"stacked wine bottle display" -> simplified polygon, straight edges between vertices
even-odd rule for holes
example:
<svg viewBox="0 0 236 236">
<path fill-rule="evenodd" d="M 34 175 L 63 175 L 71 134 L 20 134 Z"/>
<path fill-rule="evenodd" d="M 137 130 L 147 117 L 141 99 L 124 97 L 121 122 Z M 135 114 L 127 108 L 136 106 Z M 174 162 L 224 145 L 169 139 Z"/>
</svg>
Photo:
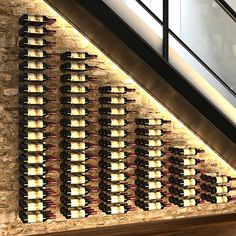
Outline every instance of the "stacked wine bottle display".
<svg viewBox="0 0 236 236">
<path fill-rule="evenodd" d="M 55 90 L 48 88 L 45 84 L 48 79 L 54 79 L 49 77 L 44 73 L 45 69 L 54 68 L 54 66 L 48 64 L 43 61 L 49 59 L 49 53 L 43 50 L 46 47 L 55 43 L 50 43 L 42 37 L 55 32 L 47 29 L 43 26 L 52 24 L 55 20 L 44 16 L 22 15 L 19 20 L 21 27 L 19 33 L 21 37 L 19 44 L 20 48 L 19 57 L 22 60 L 18 66 L 21 71 L 19 76 L 20 84 L 19 88 L 20 96 L 19 100 L 20 106 L 19 136 L 20 140 L 19 148 L 20 152 L 19 156 L 20 166 L 20 179 L 19 177 L 20 187 L 19 194 L 20 198 L 19 203 L 20 209 L 19 216 L 23 223 L 30 223 L 43 222 L 49 219 L 55 219 L 55 214 L 49 209 L 56 207 L 55 203 L 47 197 L 57 194 L 51 187 L 55 184 L 55 180 L 48 175 L 56 170 L 51 165 L 56 158 L 48 153 L 57 147 L 49 144 L 48 140 L 55 137 L 54 134 L 46 132 L 46 127 L 54 125 L 45 119 L 50 112 L 45 107 L 49 103 L 54 102 L 48 96 L 52 97 Z"/>
<path fill-rule="evenodd" d="M 167 138 L 170 131 L 164 130 L 165 124 L 171 123 L 170 121 L 157 118 L 136 118 L 136 123 L 137 127 L 135 132 L 137 136 L 136 141 L 137 146 L 136 151 L 137 156 L 136 160 L 137 168 L 136 173 L 137 177 L 136 182 L 137 187 L 136 192 L 136 200 L 135 202 L 137 206 L 146 211 L 151 210 L 160 210 L 170 205 L 166 202 L 162 201 L 166 194 L 163 190 L 163 188 L 165 185 L 166 181 L 164 181 L 165 175 L 168 174 L 164 170 L 165 161 L 163 160 L 164 156 L 170 154 L 163 151 L 163 146 L 169 145 L 167 144 L 170 143 L 162 140 Z"/>
<path fill-rule="evenodd" d="M 101 127 L 99 133 L 101 137 L 99 143 L 101 148 L 99 152 L 100 158 L 99 164 L 100 168 L 100 181 L 99 185 L 100 191 L 99 196 L 100 200 L 99 209 L 101 210 L 106 214 L 112 215 L 117 214 L 123 214 L 133 209 L 127 201 L 132 199 L 131 194 L 127 194 L 127 190 L 134 188 L 135 186 L 127 182 L 127 181 L 131 175 L 133 164 L 128 163 L 127 159 L 134 154 L 126 150 L 134 145 L 126 141 L 126 138 L 129 134 L 127 127 L 130 121 L 126 119 L 126 115 L 131 112 L 128 108 L 130 103 L 135 101 L 125 97 L 128 92 L 134 92 L 134 90 L 123 86 L 103 86 L 99 88 L 100 96 L 99 101 L 101 105 L 99 110 L 100 116 L 99 122 Z M 129 174 L 127 173 L 127 169 L 130 169 Z"/>
<path fill-rule="evenodd" d="M 172 184 L 169 188 L 169 192 L 173 195 L 169 199 L 170 202 L 180 207 L 190 207 L 195 206 L 201 203 L 199 184 L 199 176 L 200 170 L 199 163 L 204 162 L 204 161 L 197 158 L 197 153 L 202 153 L 205 151 L 194 148 L 182 148 L 170 147 L 169 150 L 172 154 L 169 158 L 169 162 L 172 164 L 169 167 L 169 171 L 171 174 L 168 181 Z"/>
<path fill-rule="evenodd" d="M 97 203 L 92 196 L 93 192 L 97 192 L 97 188 L 91 185 L 95 181 L 98 179 L 91 175 L 98 167 L 85 163 L 90 159 L 96 159 L 96 157 L 90 155 L 89 152 L 91 147 L 96 147 L 96 145 L 86 140 L 94 141 L 94 136 L 97 134 L 90 132 L 86 129 L 94 123 L 89 118 L 90 109 L 87 108 L 89 104 L 96 102 L 96 101 L 88 98 L 88 93 L 94 90 L 86 87 L 86 82 L 95 78 L 93 78 L 88 76 L 85 71 L 87 66 L 84 62 L 97 57 L 84 52 L 66 52 L 60 55 L 63 62 L 61 65 L 61 70 L 65 73 L 61 75 L 62 85 L 60 89 L 61 93 L 61 99 L 60 99 L 62 108 L 61 111 L 62 118 L 60 122 L 62 127 L 60 134 L 62 139 L 61 144 L 62 151 L 61 156 L 62 161 L 61 166 L 62 173 L 60 178 L 62 182 L 61 189 L 61 212 L 65 217 L 74 219 L 79 218 L 86 217 L 97 213 L 92 209 L 92 204 Z"/>
</svg>

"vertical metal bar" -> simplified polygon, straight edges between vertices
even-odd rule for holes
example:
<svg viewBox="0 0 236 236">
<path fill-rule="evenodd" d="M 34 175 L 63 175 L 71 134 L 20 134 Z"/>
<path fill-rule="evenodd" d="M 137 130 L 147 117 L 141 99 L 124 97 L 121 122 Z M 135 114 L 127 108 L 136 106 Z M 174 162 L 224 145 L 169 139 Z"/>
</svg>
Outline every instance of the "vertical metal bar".
<svg viewBox="0 0 236 236">
<path fill-rule="evenodd" d="M 169 37 L 168 33 L 169 25 L 169 0 L 163 0 L 163 55 L 164 59 L 168 61 L 169 57 Z"/>
</svg>

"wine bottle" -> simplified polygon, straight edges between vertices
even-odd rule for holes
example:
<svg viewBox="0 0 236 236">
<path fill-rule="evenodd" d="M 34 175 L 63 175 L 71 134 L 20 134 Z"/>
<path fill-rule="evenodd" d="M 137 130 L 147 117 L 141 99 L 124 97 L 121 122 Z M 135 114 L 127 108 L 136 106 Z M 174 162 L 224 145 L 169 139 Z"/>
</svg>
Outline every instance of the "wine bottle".
<svg viewBox="0 0 236 236">
<path fill-rule="evenodd" d="M 19 200 L 19 204 L 22 210 L 25 211 L 43 211 L 47 209 L 48 208 L 55 208 L 56 206 L 56 205 L 53 201 L 49 200 L 40 200 L 32 201 L 28 201 L 21 199 Z"/>
<path fill-rule="evenodd" d="M 43 165 L 35 165 L 37 166 L 31 165 L 20 165 L 19 170 L 22 175 L 31 176 L 40 176 L 44 175 L 48 173 L 51 173 L 55 172 L 55 169 L 50 167 L 46 167 Z"/>
<path fill-rule="evenodd" d="M 150 158 L 161 157 L 165 155 L 167 156 L 171 154 L 170 152 L 164 152 L 160 150 L 152 150 L 144 149 L 139 147 L 135 149 L 135 153 L 139 156 Z"/>
<path fill-rule="evenodd" d="M 135 195 L 138 197 L 147 201 L 153 201 L 151 200 L 160 201 L 166 196 L 168 196 L 168 194 L 163 195 L 165 194 L 164 193 L 160 191 L 152 191 L 148 190 L 150 191 L 145 191 L 140 189 L 136 189 L 135 191 Z"/>
<path fill-rule="evenodd" d="M 174 176 L 170 176 L 169 179 L 169 183 L 177 185 L 181 187 L 184 186 L 184 187 L 195 186 L 200 182 L 198 179 L 192 178 L 181 178 Z"/>
<path fill-rule="evenodd" d="M 28 72 L 30 73 L 23 72 L 25 73 L 20 73 L 19 77 L 19 81 L 22 82 L 41 82 L 55 80 L 58 78 L 54 77 L 50 77 L 43 73 L 34 73 Z"/>
<path fill-rule="evenodd" d="M 160 139 L 148 139 L 136 138 L 135 141 L 136 144 L 140 146 L 147 147 L 161 147 L 161 146 L 170 144 L 170 142 L 164 141 Z"/>
<path fill-rule="evenodd" d="M 204 162 L 204 160 L 197 159 L 193 158 L 180 158 L 172 156 L 170 156 L 168 160 L 170 161 L 170 163 L 178 165 L 187 166 L 193 166 Z"/>
<path fill-rule="evenodd" d="M 135 121 L 137 125 L 153 126 L 160 126 L 164 124 L 168 124 L 172 122 L 170 120 L 166 120 L 159 118 L 154 118 L 150 119 L 146 118 L 136 118 Z"/>
<path fill-rule="evenodd" d="M 236 198 L 232 196 L 220 195 L 215 195 L 213 196 L 209 194 L 205 194 L 205 197 L 203 194 L 201 195 L 203 199 L 214 204 L 228 203 L 229 202 L 233 200 L 236 200 Z"/>
<path fill-rule="evenodd" d="M 169 151 L 175 154 L 184 155 L 197 155 L 199 153 L 203 153 L 206 151 L 199 149 L 190 147 L 188 148 L 181 148 L 171 147 L 170 146 Z"/>
<path fill-rule="evenodd" d="M 99 141 L 99 145 L 103 147 L 110 148 L 118 149 L 120 148 L 124 148 L 126 147 L 136 145 L 134 144 L 129 144 L 128 142 L 121 140 L 112 140 L 100 139 Z"/>
<path fill-rule="evenodd" d="M 208 183 L 208 178 L 211 178 L 213 176 L 218 176 L 218 172 L 212 172 L 208 173 L 202 173 L 200 177 L 202 179 L 200 180 L 207 181 Z"/>
<path fill-rule="evenodd" d="M 148 137 L 151 136 L 155 136 L 153 137 L 159 136 L 163 136 L 165 134 L 169 134 L 172 132 L 170 131 L 165 131 L 161 129 L 153 129 L 141 128 L 137 128 L 136 127 L 135 132 L 137 135 L 148 136 Z"/>
<path fill-rule="evenodd" d="M 181 188 L 174 186 L 170 186 L 169 188 L 169 192 L 174 195 L 181 197 L 192 197 L 197 195 L 201 192 L 200 191 L 194 188 Z"/>
<path fill-rule="evenodd" d="M 29 132 L 24 131 L 19 133 L 19 137 L 22 139 L 32 141 L 40 141 L 44 140 L 48 138 L 55 138 L 56 136 L 55 134 L 47 133 L 40 131 L 27 131 Z"/>
<path fill-rule="evenodd" d="M 127 120 L 123 119 L 109 119 L 101 118 L 103 119 L 99 119 L 99 124 L 103 126 L 119 127 L 128 125 L 128 124 Z"/>
<path fill-rule="evenodd" d="M 137 158 L 135 161 L 136 164 L 140 167 L 148 169 L 157 168 L 161 168 L 164 164 L 164 162 L 158 159 L 154 160 L 156 159 L 152 160 L 148 160 L 143 158 Z"/>
<path fill-rule="evenodd" d="M 128 157 L 136 157 L 136 155 L 128 152 L 124 152 L 120 151 L 119 152 L 113 151 L 100 150 L 99 152 L 99 156 L 103 158 L 105 158 L 113 160 L 122 160 L 127 158 Z"/>
<path fill-rule="evenodd" d="M 131 113 L 133 112 L 126 109 L 127 108 L 117 107 L 101 107 L 103 108 L 99 108 L 99 114 L 102 115 L 117 116 L 121 116 L 126 115 L 130 113 Z"/>
<path fill-rule="evenodd" d="M 55 126 L 56 124 L 57 123 L 53 123 L 42 120 L 38 120 L 38 119 L 36 120 L 20 120 L 19 123 L 20 127 L 26 128 L 29 129 L 40 129 L 45 128 L 49 126 Z M 33 111 L 29 111 L 31 112 Z M 33 113 L 29 113 L 31 114 Z"/>
<path fill-rule="evenodd" d="M 46 178 L 43 176 L 29 176 L 20 176 L 19 181 L 20 185 L 24 188 L 42 188 L 48 185 L 50 185 L 52 186 L 56 184 L 56 181 L 52 178 Z"/>
<path fill-rule="evenodd" d="M 25 70 L 43 70 L 50 69 L 54 69 L 57 67 L 54 65 L 50 65 L 44 62 L 40 61 L 29 60 L 27 61 L 25 60 L 19 63 L 19 69 L 24 71 Z"/>
<path fill-rule="evenodd" d="M 158 190 L 162 188 L 163 188 L 163 187 L 165 183 L 163 181 L 155 180 L 150 181 L 149 179 L 149 181 L 138 178 L 138 179 L 135 180 L 135 184 L 139 187 L 140 187 L 146 190 Z"/>
<path fill-rule="evenodd" d="M 72 142 L 66 141 L 62 141 L 60 145 L 61 145 L 61 147 L 67 150 L 71 150 L 74 151 L 79 150 L 77 151 L 81 150 L 85 150 L 91 147 L 97 147 L 98 145 L 93 144 L 85 142 L 81 142 L 83 141 L 79 142 L 71 141 Z"/>
<path fill-rule="evenodd" d="M 145 211 L 158 210 L 160 210 L 167 206 L 170 206 L 170 204 L 168 204 L 161 202 L 146 202 L 142 200 L 138 199 L 140 200 L 136 200 L 135 202 L 136 206 L 138 206 Z"/>
<path fill-rule="evenodd" d="M 200 171 L 196 169 L 192 168 L 184 168 L 182 169 L 178 167 L 172 166 L 169 167 L 169 172 L 173 174 L 175 174 L 181 176 L 194 176 L 198 174 L 199 172 L 200 174 Z"/>
<path fill-rule="evenodd" d="M 121 205 L 113 206 L 109 206 L 103 203 L 100 203 L 99 205 L 99 209 L 106 213 L 106 214 L 111 215 L 120 214 L 124 214 L 130 210 L 130 207 L 127 205 Z"/>
<path fill-rule="evenodd" d="M 100 192 L 99 195 L 99 197 L 104 203 L 109 204 L 122 204 L 126 202 L 130 199 L 126 194 L 109 194 L 106 192 Z"/>
<path fill-rule="evenodd" d="M 26 37 L 22 38 L 19 42 L 19 46 L 22 48 L 42 48 L 48 46 L 50 47 L 55 45 L 57 43 L 53 42 L 50 42 L 42 38 L 34 37 L 36 38 L 29 37 Z"/>
<path fill-rule="evenodd" d="M 66 82 L 77 83 L 82 83 L 86 82 L 97 79 L 95 77 L 91 77 L 87 75 L 79 74 L 64 74 L 60 76 L 60 81 L 64 83 Z"/>
<path fill-rule="evenodd" d="M 98 122 L 92 122 L 87 120 L 81 119 L 61 119 L 60 124 L 65 127 L 76 128 L 84 128 L 90 125 L 91 124 L 95 124 Z"/>
<path fill-rule="evenodd" d="M 39 49 L 35 49 L 27 48 L 29 49 L 24 49 L 19 52 L 19 58 L 22 59 L 27 59 L 25 60 L 32 59 L 43 59 L 53 57 L 51 56 L 55 55 L 54 53 L 50 53 L 50 54 L 43 50 Z"/>
<path fill-rule="evenodd" d="M 89 136 L 94 133 L 90 133 L 90 132 L 83 130 L 62 130 L 60 133 L 61 137 L 72 139 L 84 139 L 89 137 Z"/>
<path fill-rule="evenodd" d="M 192 207 L 197 205 L 202 202 L 201 201 L 200 199 L 190 198 L 186 199 L 182 199 L 177 197 L 171 197 L 170 196 L 169 201 L 175 205 L 179 206 L 180 207 Z"/>
<path fill-rule="evenodd" d="M 67 219 L 71 219 L 84 218 L 89 216 L 90 215 L 95 215 L 96 213 L 96 212 L 91 210 L 85 209 L 73 209 L 61 208 L 61 212 Z"/>
<path fill-rule="evenodd" d="M 157 170 L 149 170 L 137 168 L 135 172 L 138 177 L 141 177 L 145 179 L 157 179 L 162 178 L 165 174 L 164 172 Z"/>
<path fill-rule="evenodd" d="M 108 171 L 105 171 L 103 170 L 99 172 L 99 176 L 102 180 L 107 181 L 114 182 L 118 182 L 127 180 L 130 176 L 130 175 L 126 173 L 122 173 L 118 172 L 116 173 Z"/>
<path fill-rule="evenodd" d="M 98 68 L 97 66 L 91 66 L 87 64 L 83 63 L 73 62 L 69 62 L 67 63 L 61 64 L 60 69 L 63 71 L 85 71 L 94 70 Z"/>
<path fill-rule="evenodd" d="M 54 23 L 55 21 L 56 23 L 56 19 L 52 19 L 45 16 L 39 15 L 30 15 L 24 14 L 19 18 L 19 22 L 21 25 L 28 26 L 39 26 L 50 25 Z"/>
<path fill-rule="evenodd" d="M 95 181 L 98 179 L 89 175 L 74 175 L 62 174 L 60 177 L 60 178 L 64 183 L 72 185 L 81 185 L 85 184 L 89 182 Z"/>
<path fill-rule="evenodd" d="M 68 196 L 81 196 L 86 195 L 91 192 L 97 192 L 97 190 L 92 188 L 81 186 L 77 187 L 72 185 L 73 186 L 69 186 L 61 185 L 60 188 L 61 192 Z"/>
<path fill-rule="evenodd" d="M 63 97 L 60 99 L 60 103 L 63 104 L 78 105 L 85 105 L 91 103 L 89 102 L 93 102 L 96 100 L 89 100 L 88 98 L 84 97 L 78 97 L 74 96 L 72 97 Z"/>
<path fill-rule="evenodd" d="M 44 189 L 40 188 L 38 189 L 28 190 L 24 188 L 20 188 L 19 191 L 20 196 L 24 199 L 32 200 L 37 199 L 42 199 L 47 197 L 48 196 L 55 196 L 56 194 L 56 192 L 51 189 Z"/>
<path fill-rule="evenodd" d="M 222 184 L 220 185 L 228 183 L 231 181 L 232 181 L 236 180 L 236 178 L 231 177 L 229 176 L 223 175 L 219 175 L 215 176 L 207 175 L 207 177 L 206 181 L 213 184 Z M 204 177 L 204 173 L 202 176 L 201 174 L 201 179 L 203 179 L 204 181 L 203 175 Z"/>
<path fill-rule="evenodd" d="M 86 153 L 75 153 L 61 152 L 60 156 L 61 158 L 62 159 L 66 161 L 73 162 L 82 162 L 86 161 L 90 159 L 97 159 L 97 157 L 91 156 Z"/>
<path fill-rule="evenodd" d="M 68 116 L 85 116 L 89 114 L 90 113 L 92 112 L 85 108 L 62 108 L 60 111 L 61 115 Z"/>
<path fill-rule="evenodd" d="M 34 142 L 27 143 L 22 142 L 19 146 L 20 150 L 24 151 L 25 152 L 44 152 L 48 150 L 56 150 L 56 146 L 55 145 L 47 144 L 43 143 L 45 142 L 41 142 L 33 143 Z"/>
<path fill-rule="evenodd" d="M 37 154 L 35 155 L 22 153 L 19 155 L 19 159 L 20 163 L 29 164 L 44 164 L 48 161 L 55 161 L 56 159 L 56 157 L 52 156 L 48 156 L 44 154 Z"/>
<path fill-rule="evenodd" d="M 20 210 L 19 214 L 19 218 L 21 219 L 23 223 L 38 223 L 47 221 L 49 219 L 56 219 L 56 217 L 52 212 L 48 212 L 46 211 L 34 213 L 35 212 L 29 213 L 27 213 L 21 210 Z"/>
<path fill-rule="evenodd" d="M 21 96 L 19 99 L 19 103 L 22 105 L 44 105 L 48 103 L 49 102 L 55 102 L 55 100 L 48 100 L 47 98 L 40 96 Z"/>
<path fill-rule="evenodd" d="M 67 52 L 61 54 L 60 58 L 64 61 L 68 60 L 73 61 L 79 61 L 84 60 L 97 58 L 97 55 L 92 55 L 86 52 L 71 52 L 67 51 Z"/>
<path fill-rule="evenodd" d="M 70 163 L 70 164 L 65 163 L 61 163 L 60 168 L 64 171 L 68 173 L 83 173 L 93 170 L 97 170 L 97 167 L 87 164 L 74 164 Z"/>
<path fill-rule="evenodd" d="M 125 130 L 118 129 L 120 130 L 112 129 L 101 129 L 100 128 L 99 133 L 102 137 L 108 137 L 119 138 L 126 137 L 129 133 Z"/>
<path fill-rule="evenodd" d="M 63 85 L 65 86 L 61 86 L 60 89 L 61 93 L 77 94 L 83 94 L 87 93 L 91 91 L 94 91 L 94 89 L 90 89 L 86 86 L 78 85 Z"/>
<path fill-rule="evenodd" d="M 121 183 L 113 184 L 109 184 L 105 182 L 100 182 L 99 184 L 99 188 L 104 191 L 110 193 L 121 193 L 126 191 L 131 188 L 132 188 L 132 186 L 130 187 L 129 185 Z"/>
<path fill-rule="evenodd" d="M 236 188 L 234 187 L 222 185 L 217 185 L 215 186 L 210 184 L 202 183 L 201 185 L 201 189 L 211 193 L 212 194 L 225 194 L 231 191 L 232 190 L 236 190 Z"/>
<path fill-rule="evenodd" d="M 114 162 L 114 161 L 112 162 L 108 160 L 103 159 L 99 162 L 99 166 L 104 169 L 114 171 L 121 171 L 133 166 L 134 166 L 134 165 L 123 162 L 116 162 L 118 161 Z"/>
<path fill-rule="evenodd" d="M 101 93 L 114 94 L 124 94 L 128 92 L 133 92 L 136 90 L 134 89 L 130 89 L 124 86 L 103 86 L 99 88 L 99 92 Z"/>
<path fill-rule="evenodd" d="M 83 208 L 89 205 L 90 204 L 94 203 L 96 202 L 89 199 L 91 198 L 87 197 L 83 197 L 77 198 L 76 196 L 76 198 L 65 196 L 61 196 L 60 199 L 62 204 L 67 208 Z"/>
<path fill-rule="evenodd" d="M 34 37 L 41 36 L 49 36 L 54 34 L 57 32 L 54 30 L 49 30 L 43 27 L 33 26 L 24 26 L 22 27 L 21 27 L 19 31 L 19 35 L 25 37 L 30 36 Z"/>
<path fill-rule="evenodd" d="M 124 105 L 130 103 L 134 103 L 135 101 L 136 100 L 131 100 L 124 97 L 100 97 L 99 100 L 100 104 L 105 104 L 120 105 Z"/>
<path fill-rule="evenodd" d="M 30 93 L 30 94 L 47 93 L 45 92 L 55 93 L 56 91 L 56 89 L 48 88 L 46 86 L 42 85 L 35 85 L 29 84 L 27 85 L 20 85 L 19 87 L 19 91 L 22 93 L 26 94 Z"/>
</svg>

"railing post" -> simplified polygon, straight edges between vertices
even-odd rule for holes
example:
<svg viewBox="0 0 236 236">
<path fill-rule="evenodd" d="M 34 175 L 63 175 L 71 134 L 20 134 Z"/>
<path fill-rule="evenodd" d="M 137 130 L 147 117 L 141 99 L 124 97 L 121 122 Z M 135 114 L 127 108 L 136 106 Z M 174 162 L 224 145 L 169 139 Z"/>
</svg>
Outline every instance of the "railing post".
<svg viewBox="0 0 236 236">
<path fill-rule="evenodd" d="M 163 0 L 163 55 L 164 59 L 168 61 L 169 57 L 169 37 L 168 33 L 169 25 L 169 0 Z"/>
</svg>

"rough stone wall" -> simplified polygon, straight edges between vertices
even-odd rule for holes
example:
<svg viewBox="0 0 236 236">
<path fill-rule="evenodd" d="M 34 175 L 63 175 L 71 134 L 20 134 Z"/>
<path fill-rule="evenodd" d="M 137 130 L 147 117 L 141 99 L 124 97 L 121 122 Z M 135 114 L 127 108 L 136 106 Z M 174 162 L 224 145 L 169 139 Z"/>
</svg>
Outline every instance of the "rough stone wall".
<svg viewBox="0 0 236 236">
<path fill-rule="evenodd" d="M 125 85 L 128 87 L 136 88 L 136 104 L 129 106 L 129 109 L 137 112 L 142 115 L 149 115 L 173 120 L 172 124 L 166 127 L 173 132 L 167 140 L 172 140 L 173 145 L 194 146 L 206 150 L 206 153 L 200 157 L 207 161 L 200 167 L 208 171 L 216 171 L 220 170 L 220 173 L 235 176 L 235 171 L 229 166 L 217 155 L 176 119 L 160 104 L 151 97 L 128 76 L 124 73 L 85 38 L 64 20 L 42 0 L 2 0 L 0 4 L 0 114 L 0 197 L 0 235 L 25 235 L 45 233 L 105 226 L 141 222 L 153 220 L 160 220 L 180 217 L 195 216 L 199 215 L 228 213 L 236 211 L 236 207 L 235 203 L 216 205 L 205 204 L 190 208 L 185 208 L 171 207 L 160 211 L 146 212 L 137 209 L 137 212 L 130 212 L 124 215 L 107 216 L 98 210 L 98 214 L 85 219 L 71 220 L 66 220 L 59 212 L 59 197 L 53 197 L 53 200 L 58 203 L 58 207 L 55 211 L 57 215 L 57 219 L 52 221 L 30 225 L 21 223 L 18 217 L 18 160 L 18 81 L 18 50 L 18 32 L 19 28 L 18 21 L 19 16 L 25 13 L 34 14 L 42 14 L 53 18 L 57 18 L 57 23 L 52 27 L 58 32 L 50 40 L 58 42 L 52 50 L 59 53 L 66 51 L 86 51 L 92 54 L 97 54 L 98 58 L 96 64 L 104 69 L 92 73 L 100 79 L 95 82 L 91 82 L 87 85 L 91 88 L 96 88 L 100 85 Z M 48 109 L 59 110 L 59 93 L 55 96 L 58 101 L 57 105 Z M 60 84 L 59 80 L 48 85 L 52 87 L 58 87 Z M 59 74 L 58 68 L 48 74 L 58 76 Z M 88 95 L 89 98 L 97 98 L 99 94 L 93 93 L 93 95 Z M 57 64 L 59 61 L 59 56 L 50 62 Z M 127 119 L 133 122 L 134 114 Z M 96 104 L 90 108 L 96 110 L 98 105 Z M 130 141 L 134 141 L 134 136 L 130 136 Z M 59 145 L 59 140 L 54 140 L 55 144 Z M 129 130 L 134 130 L 135 127 L 130 126 Z M 59 195 L 59 187 L 55 188 Z M 58 157 L 59 150 L 55 153 Z M 54 167 L 59 167 L 59 162 Z M 59 116 L 55 118 L 59 121 Z M 95 127 L 97 131 L 100 127 Z M 58 179 L 58 174 L 54 177 Z M 94 143 L 98 140 L 92 140 Z"/>
</svg>

